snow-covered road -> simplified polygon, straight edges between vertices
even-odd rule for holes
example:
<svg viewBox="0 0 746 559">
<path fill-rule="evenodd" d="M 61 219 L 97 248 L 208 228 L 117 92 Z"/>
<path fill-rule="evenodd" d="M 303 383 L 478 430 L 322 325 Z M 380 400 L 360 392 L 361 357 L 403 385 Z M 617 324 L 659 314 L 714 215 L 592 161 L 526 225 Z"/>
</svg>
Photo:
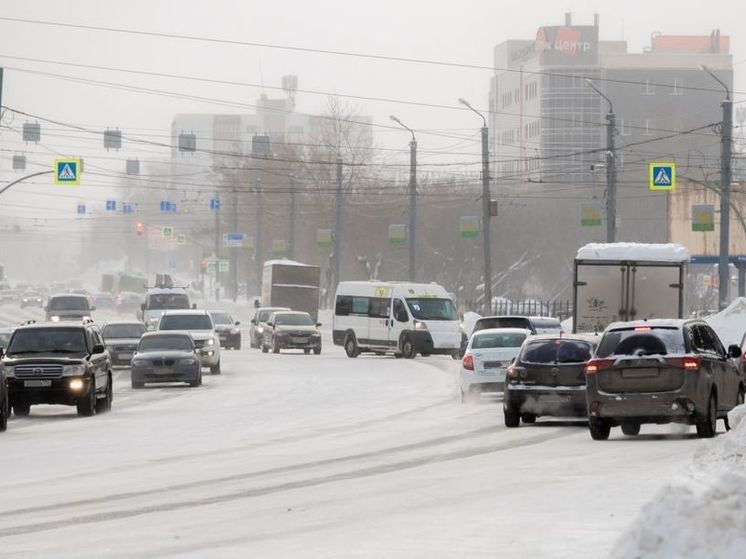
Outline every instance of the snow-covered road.
<svg viewBox="0 0 746 559">
<path fill-rule="evenodd" d="M 602 557 L 652 494 L 686 467 L 699 442 L 691 431 L 677 435 L 675 427 L 645 427 L 638 438 L 626 438 L 616 429 L 609 442 L 593 442 L 583 424 L 547 421 L 506 431 L 500 406 L 493 401 L 464 406 L 455 399 L 458 363 L 448 358 L 405 360 L 371 357 L 352 360 L 327 343 L 321 356 L 296 354 L 264 355 L 254 349 L 223 353 L 223 375 L 206 378 L 202 388 L 170 387 L 131 391 L 127 370 L 116 373 L 114 411 L 94 418 L 78 418 L 73 407 L 34 407 L 30 418 L 14 419 L 0 437 L 3 458 L 0 471 L 0 556 L 5 557 L 310 557 Z M 35 313 L 2 308 L 0 319 L 10 323 Z"/>
</svg>

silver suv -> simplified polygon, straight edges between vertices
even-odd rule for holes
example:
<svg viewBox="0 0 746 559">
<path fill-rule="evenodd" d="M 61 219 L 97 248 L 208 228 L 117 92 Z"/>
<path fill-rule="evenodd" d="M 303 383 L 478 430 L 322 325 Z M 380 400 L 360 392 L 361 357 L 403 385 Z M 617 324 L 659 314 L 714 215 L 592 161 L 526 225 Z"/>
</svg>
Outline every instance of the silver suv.
<svg viewBox="0 0 746 559">
<path fill-rule="evenodd" d="M 741 355 L 740 346 L 734 345 L 725 350 L 717 335 L 707 323 L 700 320 L 658 320 L 614 323 L 606 329 L 593 358 L 586 366 L 586 388 L 590 433 L 593 439 L 604 440 L 609 437 L 611 427 L 620 425 L 625 435 L 638 435 L 642 423 L 667 423 L 674 422 L 695 425 L 699 437 L 714 437 L 717 419 L 723 419 L 728 429 L 727 411 L 744 402 L 744 383 L 733 360 Z"/>
<path fill-rule="evenodd" d="M 160 315 L 157 331 L 182 331 L 190 333 L 200 353 L 202 367 L 209 367 L 211 374 L 221 374 L 220 343 L 218 335 L 214 329 L 214 324 L 208 312 L 204 310 L 166 310 Z"/>
</svg>

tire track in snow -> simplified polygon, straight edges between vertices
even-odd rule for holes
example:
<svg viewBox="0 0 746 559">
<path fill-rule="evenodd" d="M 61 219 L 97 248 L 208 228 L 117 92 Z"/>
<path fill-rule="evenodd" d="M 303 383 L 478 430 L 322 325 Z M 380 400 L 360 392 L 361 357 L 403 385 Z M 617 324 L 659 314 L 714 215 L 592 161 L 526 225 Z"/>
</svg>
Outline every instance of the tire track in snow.
<svg viewBox="0 0 746 559">
<path fill-rule="evenodd" d="M 359 468 L 348 471 L 240 490 L 225 494 L 173 501 L 168 503 L 145 505 L 107 512 L 101 512 L 69 517 L 64 519 L 25 524 L 0 529 L 0 538 L 4 538 L 32 533 L 136 517 L 149 514 L 163 513 L 248 499 L 276 493 L 381 475 L 428 465 L 475 457 L 522 448 L 574 435 L 574 430 L 560 433 L 551 433 L 499 444 L 490 444 L 414 457 L 380 465 Z M 185 490 L 233 481 L 350 461 L 355 461 L 392 453 L 407 449 L 416 449 L 434 445 L 433 441 L 440 441 L 444 439 L 463 438 L 456 435 L 356 455 L 282 467 L 263 471 L 241 474 L 153 490 L 77 502 L 3 512 L 0 516 L 16 516 L 51 509 L 58 510 L 65 507 L 72 507 L 114 500 Z M 479 432 L 495 428 L 483 428 L 474 431 Z"/>
</svg>

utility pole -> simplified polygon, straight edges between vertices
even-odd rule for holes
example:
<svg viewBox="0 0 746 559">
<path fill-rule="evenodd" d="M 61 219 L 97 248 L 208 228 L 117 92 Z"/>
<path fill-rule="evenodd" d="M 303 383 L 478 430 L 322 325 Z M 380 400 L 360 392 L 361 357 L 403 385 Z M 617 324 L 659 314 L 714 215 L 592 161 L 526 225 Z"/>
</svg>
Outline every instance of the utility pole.
<svg viewBox="0 0 746 559">
<path fill-rule="evenodd" d="M 215 263 L 215 286 L 214 284 L 215 292 L 215 300 L 220 301 L 220 273 L 219 269 L 220 265 L 220 213 L 218 209 L 215 213 L 215 222 L 214 227 L 215 231 L 214 248 L 216 262 Z M 215 198 L 218 199 L 218 192 L 216 189 Z"/>
<path fill-rule="evenodd" d="M 289 180 L 290 207 L 289 210 L 288 255 L 291 260 L 295 260 L 295 239 L 296 201 L 296 180 L 295 175 L 290 175 Z"/>
<path fill-rule="evenodd" d="M 237 247 L 231 247 L 230 255 L 231 255 L 230 261 L 232 282 L 232 297 L 234 302 L 236 302 L 238 297 L 238 251 Z M 232 223 L 233 233 L 238 232 L 238 205 L 239 199 L 237 191 L 234 185 L 232 195 L 233 201 L 232 218 Z"/>
<path fill-rule="evenodd" d="M 389 118 L 411 133 L 412 137 L 410 144 L 410 168 L 409 191 L 409 224 L 408 228 L 409 254 L 409 280 L 413 282 L 416 281 L 416 236 L 417 214 L 416 200 L 417 192 L 417 143 L 414 130 L 406 126 L 395 116 L 391 115 Z"/>
<path fill-rule="evenodd" d="M 0 69 L 0 106 L 1 108 L 2 104 L 2 100 L 3 82 L 3 74 L 4 70 L 1 66 Z M 2 109 L 0 108 L 0 115 L 1 115 Z"/>
<path fill-rule="evenodd" d="M 616 167 L 615 140 L 616 132 L 615 115 L 611 100 L 595 86 L 591 80 L 585 79 L 586 85 L 592 89 L 607 102 L 609 106 L 606 118 L 607 123 L 606 160 L 606 180 L 607 178 L 606 206 L 607 243 L 613 243 L 616 239 L 616 192 L 617 188 L 616 175 Z"/>
<path fill-rule="evenodd" d="M 483 124 L 481 131 L 482 153 L 482 188 L 483 222 L 483 252 L 484 298 L 483 309 L 490 314 L 492 313 L 492 276 L 491 253 L 491 203 L 489 165 L 489 131 L 486 118 L 470 104 L 465 100 L 460 97 L 459 102 L 482 118 Z"/>
<path fill-rule="evenodd" d="M 706 72 L 725 89 L 726 99 L 721 103 L 722 115 L 722 121 L 720 125 L 721 143 L 720 178 L 720 230 L 718 272 L 718 287 L 719 309 L 723 310 L 727 306 L 729 299 L 730 276 L 729 267 L 729 236 L 730 214 L 731 163 L 732 155 L 732 131 L 733 127 L 732 102 L 729 87 L 711 71 L 706 66 L 701 66 L 702 70 Z"/>
<path fill-rule="evenodd" d="M 342 217 L 342 198 L 343 194 L 342 185 L 342 160 L 341 156 L 338 152 L 336 162 L 336 179 L 337 183 L 336 188 L 335 228 L 334 249 L 334 285 L 327 287 L 335 289 L 340 280 L 341 243 Z"/>
<path fill-rule="evenodd" d="M 263 197 L 262 180 L 260 176 L 255 176 L 256 218 L 255 251 L 255 273 L 257 292 L 260 293 L 262 286 L 263 264 L 262 236 L 263 224 Z"/>
</svg>

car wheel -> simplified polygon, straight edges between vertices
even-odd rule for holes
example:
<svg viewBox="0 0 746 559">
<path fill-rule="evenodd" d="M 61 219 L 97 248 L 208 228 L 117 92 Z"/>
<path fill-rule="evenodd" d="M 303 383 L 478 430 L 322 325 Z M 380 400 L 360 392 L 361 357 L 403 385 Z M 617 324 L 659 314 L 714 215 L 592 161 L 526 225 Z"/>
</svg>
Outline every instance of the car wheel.
<svg viewBox="0 0 746 559">
<path fill-rule="evenodd" d="M 272 347 L 272 351 L 274 354 L 278 354 L 280 353 L 280 349 L 277 345 L 276 340 L 273 336 L 272 344 L 271 349 Z"/>
<path fill-rule="evenodd" d="M 78 415 L 87 417 L 92 416 L 96 413 L 97 405 L 95 382 L 92 377 L 89 390 L 84 399 L 78 402 L 76 406 Z"/>
<path fill-rule="evenodd" d="M 525 424 L 533 424 L 536 422 L 537 416 L 534 414 L 523 414 L 521 417 L 522 422 Z"/>
<path fill-rule="evenodd" d="M 309 353 L 310 355 L 311 350 L 308 348 L 304 348 L 306 349 L 303 349 L 304 354 L 308 355 Z"/>
<path fill-rule="evenodd" d="M 715 393 L 711 393 L 708 403 L 708 408 L 705 415 L 699 418 L 696 424 L 697 435 L 701 438 L 711 438 L 715 436 L 717 428 L 717 400 Z"/>
<path fill-rule="evenodd" d="M 453 360 L 459 360 L 462 358 L 460 349 L 451 353 L 451 356 Z"/>
<path fill-rule="evenodd" d="M 519 426 L 520 422 L 520 415 L 518 410 L 512 407 L 504 407 L 504 422 L 506 427 L 511 428 L 515 428 Z"/>
<path fill-rule="evenodd" d="M 416 352 L 414 348 L 414 345 L 409 336 L 406 336 L 402 342 L 402 348 L 401 352 L 404 358 L 409 359 L 414 359 L 416 356 Z"/>
<path fill-rule="evenodd" d="M 317 347 L 319 348 L 314 348 L 313 351 L 314 355 L 320 355 L 321 353 L 321 347 Z"/>
<path fill-rule="evenodd" d="M 198 373 L 194 380 L 189 381 L 188 384 L 189 387 L 196 387 L 200 386 L 201 382 L 200 374 Z"/>
<path fill-rule="evenodd" d="M 621 429 L 624 435 L 631 436 L 635 436 L 639 434 L 641 426 L 639 422 L 627 422 L 621 424 Z"/>
<path fill-rule="evenodd" d="M 261 348 L 262 353 L 268 353 L 269 349 L 264 343 L 262 343 Z"/>
<path fill-rule="evenodd" d="M 212 375 L 217 375 L 221 374 L 221 366 L 220 359 L 216 364 L 210 367 L 210 371 Z"/>
<path fill-rule="evenodd" d="M 12 405 L 13 409 L 13 412 L 16 417 L 27 417 L 30 413 L 30 404 L 22 403 L 16 403 Z"/>
<path fill-rule="evenodd" d="M 360 354 L 360 352 L 354 335 L 348 334 L 344 344 L 345 350 L 347 357 L 352 358 L 357 358 Z"/>
<path fill-rule="evenodd" d="M 107 412 L 111 409 L 113 397 L 113 393 L 111 377 L 109 376 L 106 391 L 106 397 L 103 399 L 97 399 L 95 407 L 96 407 L 96 413 L 98 414 Z"/>
<path fill-rule="evenodd" d="M 131 381 L 131 387 L 134 389 L 139 389 L 144 388 L 144 382 L 134 380 L 133 378 Z"/>
<path fill-rule="evenodd" d="M 610 435 L 611 426 L 609 422 L 605 420 L 598 418 L 589 418 L 589 429 L 591 436 L 593 440 L 607 440 Z"/>
<path fill-rule="evenodd" d="M 241 341 L 240 339 L 234 344 L 233 349 L 236 350 L 240 350 L 241 348 Z"/>
</svg>

